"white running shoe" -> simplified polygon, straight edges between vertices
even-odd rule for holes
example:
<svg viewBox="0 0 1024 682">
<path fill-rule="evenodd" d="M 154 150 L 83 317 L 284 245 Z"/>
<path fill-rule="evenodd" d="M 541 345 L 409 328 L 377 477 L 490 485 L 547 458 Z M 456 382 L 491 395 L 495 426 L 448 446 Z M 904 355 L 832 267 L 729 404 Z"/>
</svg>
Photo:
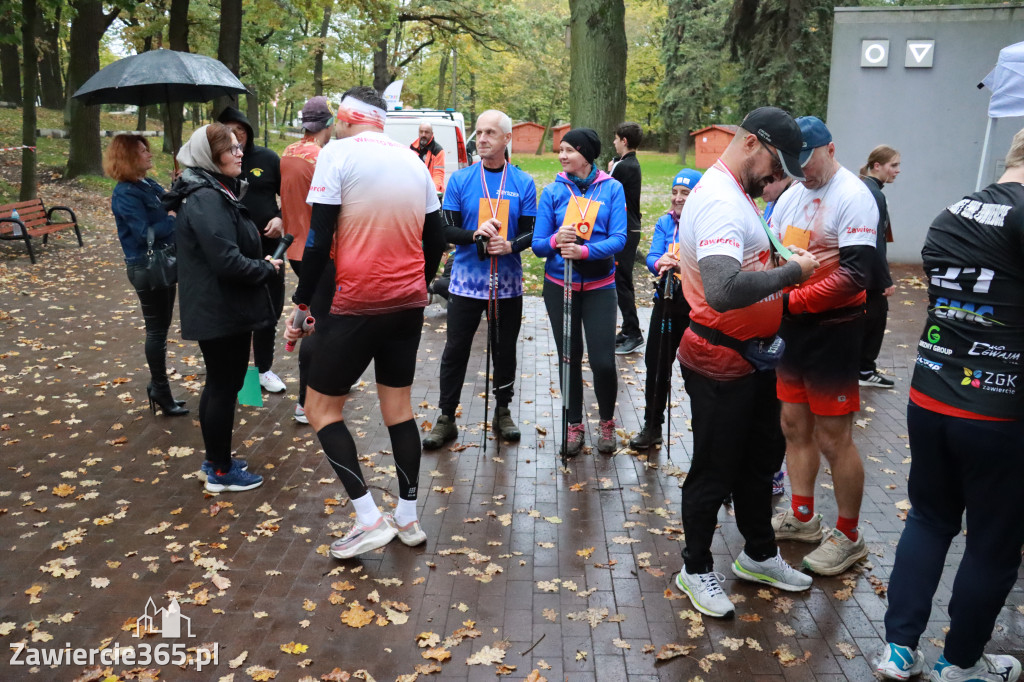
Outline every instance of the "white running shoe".
<svg viewBox="0 0 1024 682">
<path fill-rule="evenodd" d="M 782 559 L 781 554 L 778 550 L 775 556 L 763 561 L 754 561 L 743 550 L 732 565 L 732 571 L 738 578 L 749 581 L 769 585 L 784 590 L 794 592 L 808 590 L 812 583 L 812 577 L 795 569 Z"/>
<path fill-rule="evenodd" d="M 345 536 L 331 544 L 330 551 L 331 556 L 338 559 L 349 558 L 381 547 L 389 543 L 398 533 L 397 529 L 386 521 L 383 515 L 373 526 L 365 526 L 357 521 Z"/>
<path fill-rule="evenodd" d="M 734 606 L 719 584 L 724 580 L 725 576 L 716 572 L 712 572 L 700 574 L 688 574 L 684 566 L 676 576 L 675 583 L 678 588 L 687 595 L 695 608 L 702 613 L 714 617 L 726 617 L 734 614 Z"/>
<path fill-rule="evenodd" d="M 791 508 L 787 507 L 783 512 L 773 515 L 772 524 L 775 534 L 776 540 L 794 540 L 804 542 L 819 542 L 823 536 L 821 522 L 822 514 L 815 514 L 810 520 L 805 522 L 798 519 Z"/>
<path fill-rule="evenodd" d="M 868 552 L 862 533 L 858 533 L 858 541 L 852 541 L 843 533 L 837 529 L 833 529 L 825 538 L 818 548 L 806 555 L 803 560 L 803 566 L 821 575 L 831 576 L 840 574 L 867 556 Z"/>
<path fill-rule="evenodd" d="M 416 546 L 424 543 L 428 539 L 425 533 L 422 529 L 418 520 L 413 521 L 403 526 L 398 524 L 391 513 L 385 513 L 384 515 L 388 522 L 396 529 L 398 537 L 402 543 L 408 546 Z"/>
<path fill-rule="evenodd" d="M 259 374 L 259 381 L 262 388 L 271 393 L 277 393 L 285 391 L 286 387 L 283 381 L 273 372 L 273 371 L 269 370 Z"/>
<path fill-rule="evenodd" d="M 920 651 L 901 645 L 886 643 L 883 648 L 876 667 L 877 672 L 885 679 L 906 680 L 913 676 L 919 675 L 924 672 L 926 665 L 923 655 Z"/>
<path fill-rule="evenodd" d="M 1013 656 L 984 654 L 971 668 L 964 669 L 949 663 L 942 655 L 931 672 L 930 679 L 934 682 L 1014 682 L 1019 678 L 1021 671 L 1021 663 Z"/>
<path fill-rule="evenodd" d="M 293 416 L 295 421 L 301 424 L 309 424 L 309 421 L 305 413 L 304 406 L 296 404 Z"/>
</svg>

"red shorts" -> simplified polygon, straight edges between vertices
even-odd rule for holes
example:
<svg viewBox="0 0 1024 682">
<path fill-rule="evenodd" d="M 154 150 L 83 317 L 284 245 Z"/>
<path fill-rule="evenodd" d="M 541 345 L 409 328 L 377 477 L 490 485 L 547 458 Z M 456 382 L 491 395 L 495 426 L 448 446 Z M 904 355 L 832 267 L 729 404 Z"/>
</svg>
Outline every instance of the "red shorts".
<svg viewBox="0 0 1024 682">
<path fill-rule="evenodd" d="M 782 360 L 777 369 L 777 394 L 780 401 L 790 403 L 807 403 L 812 414 L 824 416 L 841 416 L 859 411 L 859 359 L 863 333 L 863 317 L 834 324 L 824 324 L 802 321 L 784 320 L 779 332 L 787 344 Z"/>
</svg>

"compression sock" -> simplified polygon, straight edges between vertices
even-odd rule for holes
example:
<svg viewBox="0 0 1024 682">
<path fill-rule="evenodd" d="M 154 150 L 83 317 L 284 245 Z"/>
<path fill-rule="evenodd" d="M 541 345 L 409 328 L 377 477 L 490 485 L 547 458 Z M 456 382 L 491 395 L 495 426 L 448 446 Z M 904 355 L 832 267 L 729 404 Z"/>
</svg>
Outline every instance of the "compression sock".
<svg viewBox="0 0 1024 682">
<path fill-rule="evenodd" d="M 388 427 L 399 481 L 399 499 L 415 501 L 417 498 L 418 479 L 421 455 L 421 443 L 415 421 L 411 419 Z"/>
<path fill-rule="evenodd" d="M 794 515 L 799 521 L 804 522 L 810 521 L 814 515 L 814 496 L 806 497 L 793 494 L 792 497 L 791 507 Z"/>
<path fill-rule="evenodd" d="M 836 525 L 836 529 L 843 533 L 852 542 L 856 542 L 859 537 L 859 533 L 857 529 L 859 517 L 847 518 L 839 516 Z"/>
<path fill-rule="evenodd" d="M 396 523 L 400 526 L 405 526 L 412 522 L 417 521 L 418 517 L 416 505 L 416 501 L 399 498 L 397 504 L 393 517 Z"/>
<path fill-rule="evenodd" d="M 342 483 L 350 499 L 355 500 L 367 494 L 368 488 L 361 474 L 361 469 L 358 461 L 356 445 L 344 421 L 338 421 L 327 425 L 318 431 L 317 435 L 326 456 Z"/>
<path fill-rule="evenodd" d="M 362 497 L 351 499 L 356 511 L 357 521 L 364 526 L 373 526 L 382 516 L 371 493 L 367 491 Z"/>
</svg>

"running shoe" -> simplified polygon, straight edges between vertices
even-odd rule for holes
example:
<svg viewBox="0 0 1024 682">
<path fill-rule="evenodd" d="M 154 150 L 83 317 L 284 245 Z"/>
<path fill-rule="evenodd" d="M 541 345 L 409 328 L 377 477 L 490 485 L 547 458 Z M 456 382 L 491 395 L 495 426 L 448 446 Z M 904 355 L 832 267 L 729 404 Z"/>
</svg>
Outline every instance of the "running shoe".
<svg viewBox="0 0 1024 682">
<path fill-rule="evenodd" d="M 859 385 L 863 387 L 894 388 L 894 381 L 876 371 L 869 374 L 861 373 L 859 379 Z"/>
<path fill-rule="evenodd" d="M 852 541 L 843 533 L 837 529 L 833 529 L 816 549 L 804 557 L 803 566 L 821 575 L 831 576 L 840 574 L 859 561 L 867 557 L 868 552 L 863 538 L 863 534 L 859 533 L 857 541 Z"/>
<path fill-rule="evenodd" d="M 637 450 L 643 450 L 663 443 L 662 428 L 661 424 L 645 422 L 641 431 L 630 439 L 629 446 Z"/>
<path fill-rule="evenodd" d="M 640 337 L 625 337 L 621 343 L 617 343 L 615 347 L 615 354 L 620 355 L 626 355 L 634 352 L 643 345 L 644 341 L 641 335 Z"/>
<path fill-rule="evenodd" d="M 611 454 L 615 452 L 616 448 L 616 427 L 614 418 L 607 420 L 602 420 L 599 424 L 599 436 L 597 446 L 598 452 L 604 454 Z"/>
<path fill-rule="evenodd" d="M 876 670 L 884 679 L 906 680 L 913 676 L 919 675 L 924 672 L 926 665 L 922 652 L 908 647 L 887 642 L 884 646 L 877 664 Z"/>
<path fill-rule="evenodd" d="M 305 413 L 304 406 L 296 404 L 294 411 L 293 417 L 295 421 L 301 424 L 309 424 L 309 421 Z"/>
<path fill-rule="evenodd" d="M 221 475 L 214 473 L 208 475 L 205 489 L 209 492 L 234 492 L 251 490 L 262 485 L 264 479 L 260 475 L 251 473 L 238 467 L 234 467 L 228 472 Z"/>
<path fill-rule="evenodd" d="M 784 482 L 785 472 L 780 470 L 780 471 L 773 475 L 772 486 L 772 495 L 775 496 L 784 495 L 785 491 Z"/>
<path fill-rule="evenodd" d="M 931 672 L 930 679 L 935 682 L 1014 682 L 1019 678 L 1021 671 L 1021 663 L 1013 656 L 984 654 L 971 668 L 964 669 L 949 663 L 942 654 Z"/>
<path fill-rule="evenodd" d="M 208 476 L 215 473 L 213 462 L 205 459 L 201 466 L 201 474 L 204 476 Z M 248 466 L 246 460 L 239 458 L 232 458 L 231 463 L 231 470 L 238 468 L 242 470 L 247 470 Z"/>
<path fill-rule="evenodd" d="M 567 438 L 567 449 L 564 455 L 569 458 L 578 456 L 582 450 L 584 439 L 584 425 L 581 423 L 577 424 L 569 424 Z"/>
<path fill-rule="evenodd" d="M 808 590 L 812 583 L 812 577 L 796 570 L 783 560 L 780 551 L 773 557 L 763 561 L 754 561 L 743 550 L 732 565 L 732 571 L 740 579 L 772 586 L 782 590 L 794 592 Z"/>
<path fill-rule="evenodd" d="M 259 374 L 259 381 L 262 388 L 271 393 L 277 393 L 285 391 L 286 387 L 283 381 L 272 371 L 269 370 Z"/>
<path fill-rule="evenodd" d="M 458 429 L 451 417 L 441 414 L 438 417 L 429 434 L 423 439 L 422 444 L 423 448 L 427 450 L 438 449 L 446 443 L 455 439 L 458 437 Z"/>
<path fill-rule="evenodd" d="M 711 572 L 700 574 L 688 574 L 684 566 L 675 578 L 675 583 L 678 588 L 687 595 L 695 608 L 702 613 L 714 617 L 725 617 L 733 615 L 735 610 L 731 601 L 722 589 L 720 584 L 726 576 L 716 572 Z"/>
<path fill-rule="evenodd" d="M 398 533 L 398 529 L 389 523 L 383 515 L 371 526 L 365 526 L 357 521 L 345 536 L 331 544 L 330 553 L 332 557 L 340 559 L 349 558 L 381 547 L 389 543 Z"/>
<path fill-rule="evenodd" d="M 416 546 L 426 542 L 427 537 L 418 520 L 413 521 L 403 526 L 398 524 L 391 513 L 385 513 L 384 516 L 388 523 L 394 527 L 397 532 L 397 536 L 402 543 L 408 546 Z"/>
<path fill-rule="evenodd" d="M 823 532 L 821 524 L 822 514 L 815 514 L 810 520 L 805 522 L 798 519 L 791 508 L 787 507 L 784 511 L 773 516 L 772 523 L 775 534 L 776 540 L 794 540 L 804 542 L 819 542 L 823 536 Z"/>
</svg>

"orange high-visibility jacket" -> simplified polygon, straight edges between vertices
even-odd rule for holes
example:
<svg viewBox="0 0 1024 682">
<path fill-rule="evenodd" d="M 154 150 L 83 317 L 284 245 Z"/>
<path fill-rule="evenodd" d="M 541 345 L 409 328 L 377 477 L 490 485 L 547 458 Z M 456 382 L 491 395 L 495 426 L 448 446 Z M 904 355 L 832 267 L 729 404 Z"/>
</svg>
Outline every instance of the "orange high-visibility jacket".
<svg viewBox="0 0 1024 682">
<path fill-rule="evenodd" d="M 445 152 L 441 146 L 432 138 L 426 152 L 421 152 L 418 138 L 409 146 L 413 151 L 419 155 L 426 165 L 436 188 L 437 192 L 442 192 L 444 188 L 445 170 Z"/>
</svg>

